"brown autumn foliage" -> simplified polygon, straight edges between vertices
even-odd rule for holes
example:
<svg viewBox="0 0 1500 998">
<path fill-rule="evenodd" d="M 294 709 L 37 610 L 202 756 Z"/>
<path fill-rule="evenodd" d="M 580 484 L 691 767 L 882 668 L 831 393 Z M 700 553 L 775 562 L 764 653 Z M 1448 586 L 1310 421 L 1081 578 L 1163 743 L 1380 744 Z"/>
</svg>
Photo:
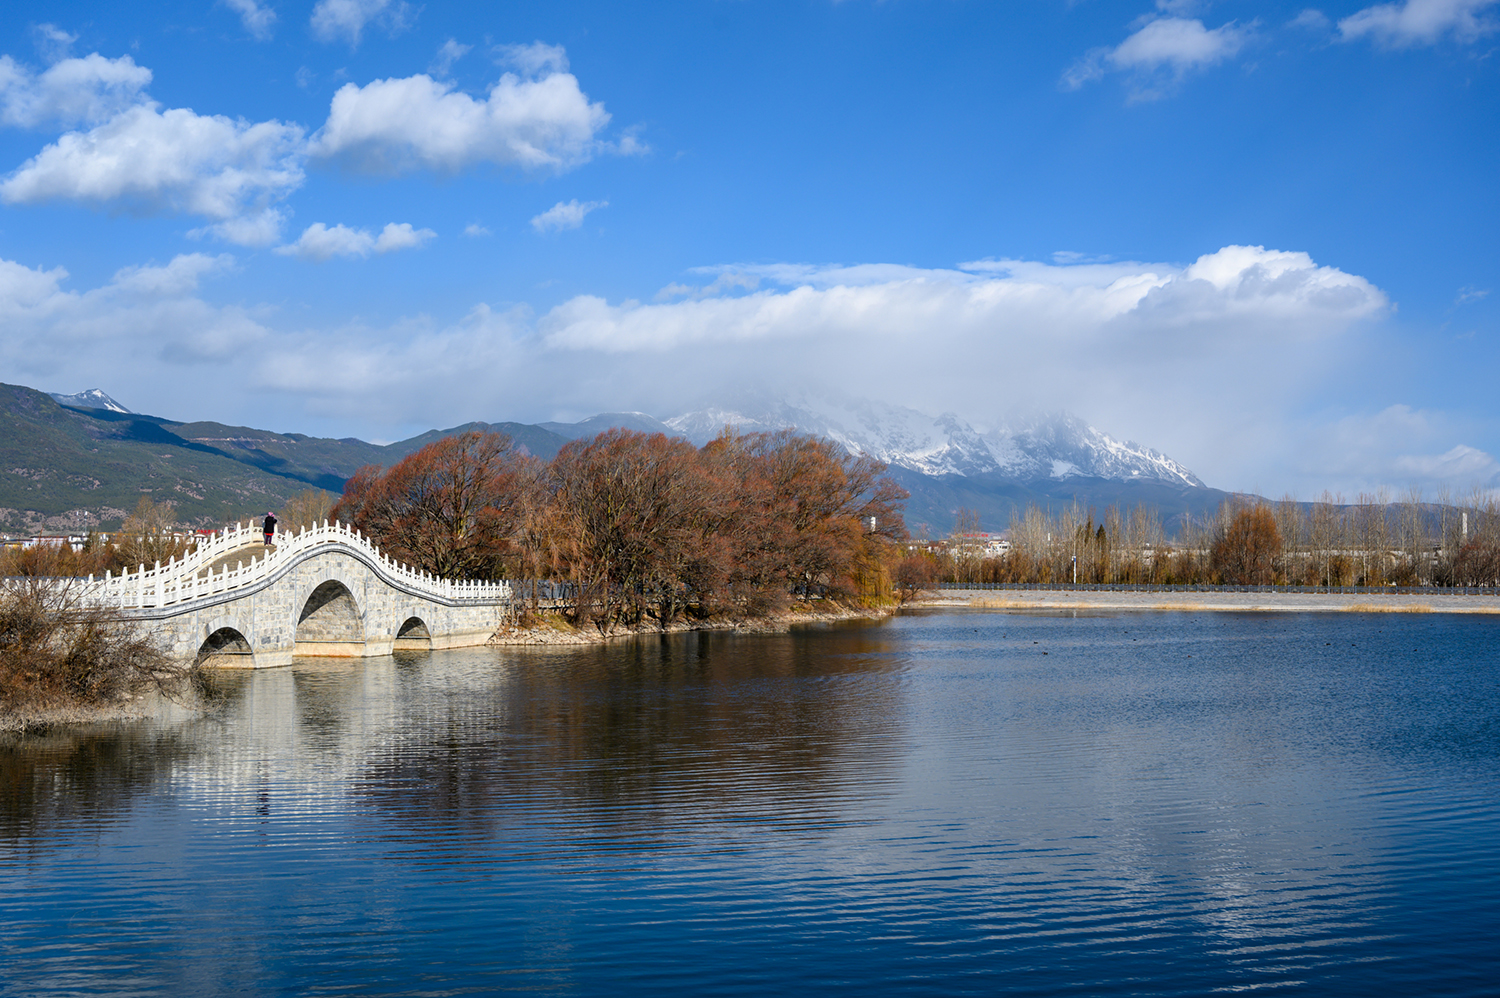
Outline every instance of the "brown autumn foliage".
<svg viewBox="0 0 1500 998">
<path fill-rule="evenodd" d="M 527 491 L 525 482 L 532 473 L 533 460 L 515 449 L 508 435 L 470 432 L 439 440 L 410 455 L 385 472 L 372 465 L 361 468 L 347 481 L 344 495 L 331 512 L 334 519 L 356 526 L 393 557 L 450 580 L 503 577 Z"/>
<path fill-rule="evenodd" d="M 1281 536 L 1274 517 L 1267 506 L 1258 505 L 1238 511 L 1215 539 L 1211 554 L 1212 569 L 1225 585 L 1271 585 L 1277 582 L 1282 546 Z"/>
<path fill-rule="evenodd" d="M 906 555 L 896 564 L 893 574 L 898 601 L 903 604 L 910 602 L 927 590 L 934 588 L 938 579 L 938 564 L 936 558 L 924 551 L 915 551 Z"/>
<path fill-rule="evenodd" d="M 386 472 L 369 466 L 352 477 L 333 515 L 356 526 L 397 557 L 449 578 L 537 577 L 566 580 L 574 584 L 576 619 L 603 628 L 650 619 L 664 625 L 686 614 L 771 613 L 799 595 L 851 600 L 888 599 L 892 588 L 887 564 L 896 560 L 892 540 L 905 535 L 900 514 L 906 493 L 884 476 L 881 463 L 845 454 L 833 444 L 788 432 L 742 435 L 728 431 L 702 448 L 662 435 L 615 429 L 567 445 L 546 465 L 518 453 L 502 434 L 468 434 L 431 444 Z"/>
</svg>

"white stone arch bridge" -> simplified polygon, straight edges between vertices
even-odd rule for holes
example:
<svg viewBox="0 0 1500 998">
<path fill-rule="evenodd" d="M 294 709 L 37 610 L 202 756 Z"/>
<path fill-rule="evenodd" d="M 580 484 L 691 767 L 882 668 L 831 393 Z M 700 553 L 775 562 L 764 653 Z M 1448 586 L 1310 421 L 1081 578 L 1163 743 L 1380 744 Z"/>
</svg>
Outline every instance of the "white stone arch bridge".
<svg viewBox="0 0 1500 998">
<path fill-rule="evenodd" d="M 362 657 L 385 655 L 402 648 L 450 648 L 486 644 L 512 602 L 510 585 L 503 582 L 458 582 L 437 578 L 393 561 L 352 528 L 324 522 L 321 526 L 278 535 L 276 547 L 261 556 L 262 537 L 252 524 L 233 527 L 212 536 L 184 559 L 86 581 L 86 599 L 144 624 L 178 660 L 214 659 L 214 665 L 247 668 L 287 665 L 295 655 Z"/>
</svg>

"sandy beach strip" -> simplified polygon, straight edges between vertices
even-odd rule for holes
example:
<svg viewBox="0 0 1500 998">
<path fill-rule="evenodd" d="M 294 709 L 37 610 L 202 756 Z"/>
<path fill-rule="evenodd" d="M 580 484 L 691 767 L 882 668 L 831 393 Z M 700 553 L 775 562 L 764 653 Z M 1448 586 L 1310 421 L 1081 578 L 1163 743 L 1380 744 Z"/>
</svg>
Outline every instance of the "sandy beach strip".
<svg viewBox="0 0 1500 998">
<path fill-rule="evenodd" d="M 911 604 L 916 606 L 1029 611 L 1075 610 L 1121 611 L 1126 610 L 1173 611 L 1428 613 L 1500 614 L 1500 596 L 1430 594 L 1397 595 L 1391 594 L 1180 592 L 988 590 L 946 589 Z"/>
</svg>

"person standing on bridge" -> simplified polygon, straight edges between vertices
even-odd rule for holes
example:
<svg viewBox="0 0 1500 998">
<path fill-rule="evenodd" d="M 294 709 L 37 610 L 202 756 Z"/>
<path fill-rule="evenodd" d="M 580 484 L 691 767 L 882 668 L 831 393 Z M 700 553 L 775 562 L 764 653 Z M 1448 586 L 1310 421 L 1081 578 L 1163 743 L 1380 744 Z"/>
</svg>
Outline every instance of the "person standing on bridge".
<svg viewBox="0 0 1500 998">
<path fill-rule="evenodd" d="M 263 524 L 264 543 L 267 548 L 272 546 L 277 521 L 274 513 L 267 511 Z"/>
</svg>

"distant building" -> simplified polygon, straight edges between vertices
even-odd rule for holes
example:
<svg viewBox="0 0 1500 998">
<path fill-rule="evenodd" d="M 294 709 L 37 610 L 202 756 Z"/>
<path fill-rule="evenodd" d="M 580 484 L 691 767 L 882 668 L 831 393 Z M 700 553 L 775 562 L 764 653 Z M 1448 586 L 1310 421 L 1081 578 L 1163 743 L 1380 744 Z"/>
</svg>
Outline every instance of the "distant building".
<svg viewBox="0 0 1500 998">
<path fill-rule="evenodd" d="M 66 545 L 74 551 L 81 551 L 87 545 L 88 535 L 84 534 L 70 534 L 66 535 L 39 535 L 27 537 L 7 537 L 0 544 L 5 548 L 18 548 L 23 550 L 46 546 L 61 547 Z"/>
<path fill-rule="evenodd" d="M 944 543 L 949 550 L 963 550 L 983 558 L 997 558 L 1005 556 L 1012 548 L 1011 540 L 1003 534 L 987 533 L 981 532 L 952 535 Z"/>
</svg>

